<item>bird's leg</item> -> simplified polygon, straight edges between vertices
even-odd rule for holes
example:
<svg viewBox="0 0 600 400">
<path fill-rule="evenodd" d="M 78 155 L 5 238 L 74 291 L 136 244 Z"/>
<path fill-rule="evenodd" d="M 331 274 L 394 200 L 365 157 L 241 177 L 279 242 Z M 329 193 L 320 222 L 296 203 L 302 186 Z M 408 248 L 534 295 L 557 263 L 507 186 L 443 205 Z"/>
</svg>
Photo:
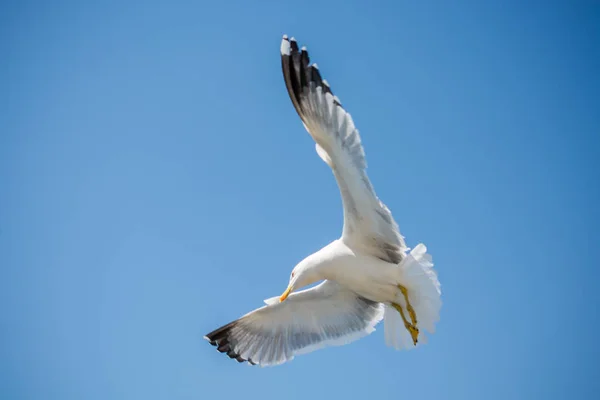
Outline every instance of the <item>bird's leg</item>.
<svg viewBox="0 0 600 400">
<path fill-rule="evenodd" d="M 416 345 L 418 341 L 418 336 L 419 332 L 418 328 L 409 322 L 407 320 L 404 314 L 404 311 L 401 306 L 396 303 L 391 303 L 392 305 L 400 314 L 404 323 L 405 327 L 409 332 L 411 335 L 414 345 Z"/>
<path fill-rule="evenodd" d="M 416 329 L 417 323 L 417 319 L 416 314 L 412 306 L 408 297 L 408 293 L 406 288 L 402 285 L 398 285 L 398 286 L 402 293 L 405 299 L 407 306 L 407 310 L 411 319 L 412 324 Z"/>
</svg>

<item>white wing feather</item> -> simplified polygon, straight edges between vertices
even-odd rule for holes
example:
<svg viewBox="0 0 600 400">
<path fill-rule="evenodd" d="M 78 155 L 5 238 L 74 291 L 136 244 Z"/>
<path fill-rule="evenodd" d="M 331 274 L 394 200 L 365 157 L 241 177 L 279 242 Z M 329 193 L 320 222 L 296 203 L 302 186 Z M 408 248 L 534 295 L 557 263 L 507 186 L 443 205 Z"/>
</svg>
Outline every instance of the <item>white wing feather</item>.
<svg viewBox="0 0 600 400">
<path fill-rule="evenodd" d="M 295 355 L 308 353 L 327 346 L 335 346 L 347 344 L 369 334 L 375 330 L 375 326 L 383 317 L 383 306 L 379 303 L 371 301 L 361 297 L 332 281 L 325 281 L 319 285 L 309 289 L 293 293 L 283 302 L 266 301 L 272 305 L 261 307 L 230 323 L 206 335 L 205 338 L 220 351 L 241 362 L 245 361 L 263 366 L 276 365 L 292 360 Z"/>
</svg>

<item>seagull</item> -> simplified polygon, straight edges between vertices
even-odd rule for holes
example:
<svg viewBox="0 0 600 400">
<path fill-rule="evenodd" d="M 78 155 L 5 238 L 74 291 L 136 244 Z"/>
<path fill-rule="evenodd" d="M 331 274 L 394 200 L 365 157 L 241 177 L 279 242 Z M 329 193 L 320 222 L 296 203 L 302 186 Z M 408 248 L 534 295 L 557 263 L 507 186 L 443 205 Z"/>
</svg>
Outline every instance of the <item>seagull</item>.
<svg viewBox="0 0 600 400">
<path fill-rule="evenodd" d="M 386 345 L 397 350 L 414 348 L 426 342 L 425 330 L 433 335 L 441 307 L 441 288 L 430 254 L 421 242 L 410 252 L 388 207 L 378 198 L 367 175 L 365 154 L 358 131 L 351 117 L 320 72 L 317 64 L 311 64 L 306 47 L 299 48 L 295 39 L 284 35 L 281 44 L 281 62 L 285 84 L 291 101 L 305 128 L 314 140 L 317 154 L 332 170 L 341 195 L 343 208 L 343 229 L 340 237 L 302 260 L 291 271 L 288 285 L 282 295 L 264 300 L 265 305 L 203 336 L 219 351 L 238 361 L 261 366 L 275 366 L 291 361 L 296 355 L 308 353 L 329 346 L 346 345 L 372 333 L 379 322 L 384 321 L 384 336 Z"/>
</svg>

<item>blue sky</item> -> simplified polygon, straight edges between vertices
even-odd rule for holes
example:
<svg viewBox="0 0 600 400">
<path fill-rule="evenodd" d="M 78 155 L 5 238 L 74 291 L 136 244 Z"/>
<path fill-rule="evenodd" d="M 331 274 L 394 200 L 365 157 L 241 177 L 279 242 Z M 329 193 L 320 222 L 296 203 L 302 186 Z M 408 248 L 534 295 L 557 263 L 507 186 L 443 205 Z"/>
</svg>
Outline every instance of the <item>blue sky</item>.
<svg viewBox="0 0 600 400">
<path fill-rule="evenodd" d="M 390 2 L 339 1 L 191 2 L 23 2 L 0 5 L 0 397 L 8 399 L 305 399 L 364 398 L 475 399 L 588 398 L 600 389 L 597 302 L 598 258 L 598 174 L 600 111 L 600 7 L 592 2 Z M 398 352 L 384 346 L 383 326 L 362 341 L 301 356 L 285 366 L 263 369 L 234 363 L 201 339 L 205 333 L 261 305 L 263 299 L 282 293 L 293 265 L 340 235 L 342 220 L 339 194 L 331 172 L 319 159 L 288 98 L 280 71 L 279 47 L 282 34 L 294 35 L 308 50 L 360 128 L 369 166 L 369 175 L 379 195 L 392 210 L 410 247 L 424 241 L 433 255 L 442 285 L 444 304 L 437 333 L 418 351 Z"/>
</svg>

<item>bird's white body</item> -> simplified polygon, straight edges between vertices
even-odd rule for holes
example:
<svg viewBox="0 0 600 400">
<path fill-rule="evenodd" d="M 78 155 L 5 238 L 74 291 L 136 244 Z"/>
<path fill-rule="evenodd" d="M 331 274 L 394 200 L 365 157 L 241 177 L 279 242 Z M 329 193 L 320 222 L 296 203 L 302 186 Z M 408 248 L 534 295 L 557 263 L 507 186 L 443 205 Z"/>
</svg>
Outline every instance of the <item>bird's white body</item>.
<svg viewBox="0 0 600 400">
<path fill-rule="evenodd" d="M 314 268 L 318 271 L 320 279 L 332 280 L 363 297 L 376 302 L 389 303 L 397 301 L 401 296 L 398 285 L 407 283 L 402 281 L 402 272 L 399 266 L 364 253 L 359 250 L 354 250 L 344 243 L 341 238 L 332 242 L 317 252 L 304 259 L 299 265 L 308 264 L 314 264 Z"/>
</svg>

